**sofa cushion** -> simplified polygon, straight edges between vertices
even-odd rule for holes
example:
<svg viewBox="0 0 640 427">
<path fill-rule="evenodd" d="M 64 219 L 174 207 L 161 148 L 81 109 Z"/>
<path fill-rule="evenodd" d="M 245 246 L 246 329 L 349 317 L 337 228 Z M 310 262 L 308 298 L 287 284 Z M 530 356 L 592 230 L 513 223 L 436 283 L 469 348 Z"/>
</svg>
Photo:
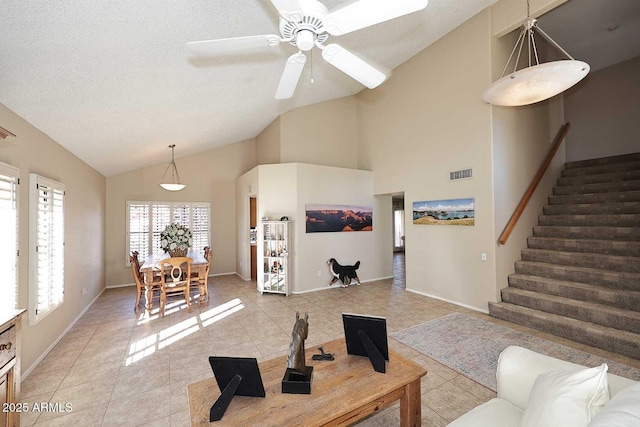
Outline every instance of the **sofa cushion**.
<svg viewBox="0 0 640 427">
<path fill-rule="evenodd" d="M 495 398 L 487 402 L 476 407 L 451 423 L 446 427 L 509 427 L 520 426 L 522 415 L 522 411 L 510 403 L 502 399 Z"/>
<path fill-rule="evenodd" d="M 607 375 L 608 367 L 605 363 L 598 367 L 561 372 L 551 372 L 539 375 L 535 380 L 522 420 L 522 427 L 585 427 L 595 415 L 610 399 Z"/>
<path fill-rule="evenodd" d="M 613 426 L 620 427 L 635 427 L 640 426 L 640 382 L 634 385 L 626 388 L 617 393 L 592 420 L 588 426 L 591 427 L 609 427 Z"/>
</svg>

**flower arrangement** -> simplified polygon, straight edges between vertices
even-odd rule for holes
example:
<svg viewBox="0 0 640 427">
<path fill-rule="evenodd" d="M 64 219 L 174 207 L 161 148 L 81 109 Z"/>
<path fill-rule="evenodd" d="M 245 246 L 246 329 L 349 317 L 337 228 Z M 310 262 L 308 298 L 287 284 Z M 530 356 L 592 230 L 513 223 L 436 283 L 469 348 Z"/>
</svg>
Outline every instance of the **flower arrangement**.
<svg viewBox="0 0 640 427">
<path fill-rule="evenodd" d="M 161 232 L 161 247 L 164 252 L 168 252 L 172 256 L 185 256 L 189 247 L 191 247 L 193 243 L 192 234 L 191 230 L 184 226 L 176 223 L 174 223 L 167 226 L 164 231 Z"/>
</svg>

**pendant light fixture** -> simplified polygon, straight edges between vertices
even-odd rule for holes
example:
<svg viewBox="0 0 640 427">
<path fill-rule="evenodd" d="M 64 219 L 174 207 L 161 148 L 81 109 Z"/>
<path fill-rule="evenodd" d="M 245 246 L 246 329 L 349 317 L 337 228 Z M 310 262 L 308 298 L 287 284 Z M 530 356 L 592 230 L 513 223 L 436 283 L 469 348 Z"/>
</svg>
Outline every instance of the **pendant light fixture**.
<svg viewBox="0 0 640 427">
<path fill-rule="evenodd" d="M 539 26 L 537 20 L 529 17 L 529 0 L 527 0 L 527 18 L 523 25 L 519 36 L 499 79 L 489 86 L 482 95 L 482 100 L 493 105 L 506 106 L 519 106 L 528 105 L 548 99 L 570 88 L 584 78 L 590 70 L 590 66 L 585 62 L 574 59 L 548 35 Z M 569 59 L 539 63 L 538 52 L 535 41 L 535 33 L 539 34 Z M 527 44 L 528 66 L 517 71 L 517 69 L 525 43 Z M 506 72 L 517 49 L 516 55 L 512 73 L 505 76 Z"/>
<path fill-rule="evenodd" d="M 180 180 L 177 168 L 174 159 L 174 152 L 175 144 L 173 144 L 168 147 L 172 149 L 171 161 L 167 167 L 163 175 L 161 183 L 159 185 L 164 189 L 170 191 L 177 191 L 181 190 L 187 186 L 181 183 L 180 184 Z M 167 171 L 171 170 L 170 181 L 167 177 Z"/>
</svg>

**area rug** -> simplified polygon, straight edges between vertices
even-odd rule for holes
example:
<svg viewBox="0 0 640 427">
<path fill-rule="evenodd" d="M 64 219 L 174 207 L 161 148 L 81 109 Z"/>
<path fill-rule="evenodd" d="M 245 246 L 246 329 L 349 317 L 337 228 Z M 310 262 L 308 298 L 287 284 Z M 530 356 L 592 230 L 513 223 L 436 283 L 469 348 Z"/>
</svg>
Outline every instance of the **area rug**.
<svg viewBox="0 0 640 427">
<path fill-rule="evenodd" d="M 608 363 L 610 373 L 640 381 L 640 369 L 594 355 L 560 344 L 468 315 L 461 313 L 453 313 L 392 334 L 391 337 L 429 357 L 466 376 L 496 392 L 496 372 L 498 356 L 508 345 L 518 345 L 546 355 L 590 367 Z"/>
</svg>

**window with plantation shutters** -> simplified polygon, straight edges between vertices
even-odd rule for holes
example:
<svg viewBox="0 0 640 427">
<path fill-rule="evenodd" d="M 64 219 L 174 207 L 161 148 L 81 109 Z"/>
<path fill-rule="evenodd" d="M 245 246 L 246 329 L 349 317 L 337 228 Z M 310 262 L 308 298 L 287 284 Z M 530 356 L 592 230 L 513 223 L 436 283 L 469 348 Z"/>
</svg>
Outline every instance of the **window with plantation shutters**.
<svg viewBox="0 0 640 427">
<path fill-rule="evenodd" d="M 157 253 L 161 252 L 161 234 L 167 226 L 172 223 L 171 212 L 171 203 L 158 203 L 150 205 L 150 227 L 152 232 L 151 239 L 150 253 Z"/>
<path fill-rule="evenodd" d="M 0 313 L 6 312 L 17 308 L 18 284 L 18 201 L 19 169 L 0 162 L 0 236 L 2 236 L 2 243 L 0 246 Z"/>
<path fill-rule="evenodd" d="M 190 226 L 193 236 L 193 246 L 196 250 L 203 251 L 205 246 L 209 246 L 209 230 L 210 204 L 194 203 L 191 208 L 191 221 Z"/>
<path fill-rule="evenodd" d="M 29 306 L 29 320 L 32 325 L 40 321 L 64 302 L 64 205 L 65 189 L 63 184 L 51 180 L 35 174 L 30 174 L 30 229 L 29 233 L 30 249 Z"/>
<path fill-rule="evenodd" d="M 132 251 L 138 251 L 140 260 L 144 261 L 148 255 L 161 252 L 160 234 L 170 223 L 178 223 L 189 228 L 193 234 L 193 242 L 192 251 L 202 252 L 205 246 L 209 246 L 210 234 L 210 203 L 194 202 L 165 202 L 127 201 L 127 241 L 126 262 L 129 266 L 129 256 Z"/>
</svg>

